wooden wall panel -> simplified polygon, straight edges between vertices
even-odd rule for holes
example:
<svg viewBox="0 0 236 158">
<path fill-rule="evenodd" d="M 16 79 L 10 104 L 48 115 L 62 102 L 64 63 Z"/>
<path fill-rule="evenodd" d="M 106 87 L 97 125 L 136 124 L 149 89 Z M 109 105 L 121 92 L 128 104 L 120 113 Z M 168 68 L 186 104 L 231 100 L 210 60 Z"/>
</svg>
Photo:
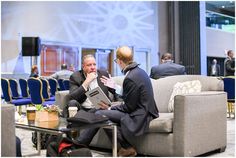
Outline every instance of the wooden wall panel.
<svg viewBox="0 0 236 158">
<path fill-rule="evenodd" d="M 67 64 L 69 70 L 70 65 L 74 65 L 76 71 L 79 63 L 78 54 L 79 53 L 77 48 L 74 48 L 62 46 L 58 46 L 44 45 L 41 54 L 41 75 L 44 76 L 48 76 L 60 70 L 62 64 Z"/>
</svg>

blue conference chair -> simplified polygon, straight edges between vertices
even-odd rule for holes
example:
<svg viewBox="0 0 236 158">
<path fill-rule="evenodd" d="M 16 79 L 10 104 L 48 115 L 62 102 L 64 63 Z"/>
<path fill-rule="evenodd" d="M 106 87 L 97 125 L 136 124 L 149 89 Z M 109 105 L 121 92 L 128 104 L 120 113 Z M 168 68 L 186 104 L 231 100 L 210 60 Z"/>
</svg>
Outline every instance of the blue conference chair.
<svg viewBox="0 0 236 158">
<path fill-rule="evenodd" d="M 57 80 L 53 78 L 49 78 L 48 80 L 50 88 L 51 96 L 55 96 L 55 94 L 57 91 L 58 84 Z"/>
<path fill-rule="evenodd" d="M 234 106 L 235 102 L 235 78 L 229 77 L 227 77 L 223 79 L 224 85 L 224 91 L 227 92 L 227 95 L 228 109 L 229 116 L 230 118 L 232 113 L 234 116 L 235 119 L 235 104 Z"/>
<path fill-rule="evenodd" d="M 65 79 L 63 80 L 64 90 L 69 90 L 70 86 L 69 85 L 69 80 L 67 79 Z"/>
<path fill-rule="evenodd" d="M 3 95 L 5 102 L 12 104 L 14 104 L 16 106 L 20 106 L 24 105 L 31 104 L 31 99 L 27 98 L 16 99 L 12 99 L 12 97 L 10 91 L 10 84 L 8 79 L 2 78 L 1 79 L 1 86 Z M 20 110 L 19 113 L 21 113 L 21 109 L 18 110 Z"/>
<path fill-rule="evenodd" d="M 64 84 L 63 83 L 63 79 L 58 79 L 58 82 L 60 90 L 61 91 L 65 90 Z"/>
<path fill-rule="evenodd" d="M 28 88 L 27 81 L 26 79 L 21 79 L 23 78 L 19 79 L 20 88 L 21 90 L 21 94 L 23 98 L 29 98 L 29 92 Z"/>
<path fill-rule="evenodd" d="M 55 101 L 55 96 L 50 97 L 49 88 L 50 90 L 49 85 L 49 84 L 47 80 L 45 79 L 41 79 L 42 83 L 42 89 L 43 87 L 42 91 L 43 97 L 46 101 Z"/>
<path fill-rule="evenodd" d="M 16 80 L 14 79 L 8 79 L 10 84 L 10 86 L 12 97 L 13 99 L 17 99 L 22 98 L 22 95 L 21 97 L 18 91 L 18 84 Z"/>
<path fill-rule="evenodd" d="M 29 78 L 27 82 L 29 89 L 30 94 L 32 102 L 34 105 L 38 105 L 39 104 L 44 106 L 47 105 L 51 105 L 55 103 L 55 101 L 45 101 L 43 97 L 43 91 L 42 93 L 43 87 L 43 85 L 41 80 L 37 78 L 36 78 L 33 77 Z"/>
</svg>

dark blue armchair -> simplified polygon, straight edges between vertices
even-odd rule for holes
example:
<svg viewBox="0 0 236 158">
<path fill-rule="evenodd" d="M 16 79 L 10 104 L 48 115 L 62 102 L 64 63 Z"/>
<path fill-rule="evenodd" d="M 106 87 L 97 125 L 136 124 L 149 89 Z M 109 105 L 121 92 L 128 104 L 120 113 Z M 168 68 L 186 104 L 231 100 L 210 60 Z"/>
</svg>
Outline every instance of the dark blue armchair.
<svg viewBox="0 0 236 158">
<path fill-rule="evenodd" d="M 2 78 L 1 79 L 1 86 L 3 95 L 5 102 L 12 104 L 14 104 L 16 106 L 20 106 L 24 105 L 31 104 L 31 99 L 27 98 L 16 99 L 12 99 L 12 97 L 10 91 L 10 84 L 8 79 Z M 18 110 L 20 110 L 19 113 L 21 113 L 21 109 Z"/>
<path fill-rule="evenodd" d="M 50 88 L 51 96 L 55 96 L 56 91 L 57 93 L 58 84 L 57 80 L 53 78 L 49 78 L 48 80 Z"/>
<path fill-rule="evenodd" d="M 28 88 L 27 81 L 26 79 L 21 79 L 23 78 L 19 79 L 20 88 L 21 90 L 21 94 L 23 98 L 28 98 L 29 96 L 29 92 Z"/>
<path fill-rule="evenodd" d="M 41 80 L 37 78 L 32 77 L 30 78 L 29 78 L 27 82 L 29 89 L 30 94 L 32 102 L 32 103 L 36 105 L 41 104 L 44 106 L 46 105 L 50 105 L 54 104 L 55 101 L 45 101 L 43 95 L 42 91 L 43 89 L 43 85 Z"/>
</svg>

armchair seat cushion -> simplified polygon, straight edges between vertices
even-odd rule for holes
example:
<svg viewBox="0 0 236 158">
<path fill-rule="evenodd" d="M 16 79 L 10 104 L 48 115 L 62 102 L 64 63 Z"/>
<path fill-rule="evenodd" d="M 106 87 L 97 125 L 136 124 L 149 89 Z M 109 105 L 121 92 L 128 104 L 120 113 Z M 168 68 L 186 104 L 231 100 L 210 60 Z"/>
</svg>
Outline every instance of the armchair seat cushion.
<svg viewBox="0 0 236 158">
<path fill-rule="evenodd" d="M 173 131 L 173 113 L 159 113 L 159 117 L 151 121 L 149 125 L 149 130 L 150 134 L 152 132 L 167 133 L 172 133 Z"/>
</svg>

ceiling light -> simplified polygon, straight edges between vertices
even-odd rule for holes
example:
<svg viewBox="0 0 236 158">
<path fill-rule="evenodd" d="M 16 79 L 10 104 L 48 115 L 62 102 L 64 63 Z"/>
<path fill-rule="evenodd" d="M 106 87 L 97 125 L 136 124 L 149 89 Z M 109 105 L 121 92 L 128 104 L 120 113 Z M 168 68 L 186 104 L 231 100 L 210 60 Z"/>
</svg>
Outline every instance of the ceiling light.
<svg viewBox="0 0 236 158">
<path fill-rule="evenodd" d="M 225 8 L 225 6 L 220 7 L 223 8 Z"/>
</svg>

